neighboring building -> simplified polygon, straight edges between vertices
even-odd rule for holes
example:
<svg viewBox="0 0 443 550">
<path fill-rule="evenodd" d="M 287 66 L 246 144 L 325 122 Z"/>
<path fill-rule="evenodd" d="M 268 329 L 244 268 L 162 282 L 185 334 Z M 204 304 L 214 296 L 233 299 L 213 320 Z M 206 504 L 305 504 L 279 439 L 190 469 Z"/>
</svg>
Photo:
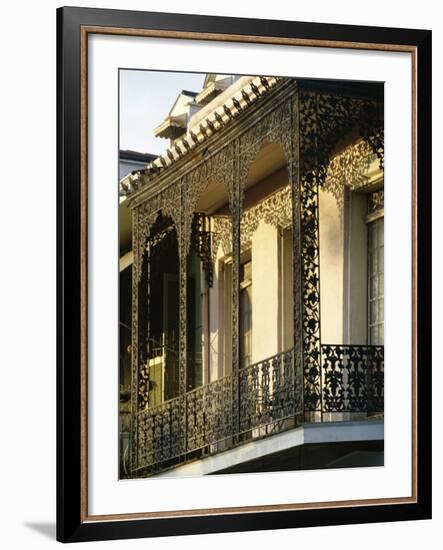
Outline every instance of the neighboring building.
<svg viewBox="0 0 443 550">
<path fill-rule="evenodd" d="M 154 130 L 155 137 L 168 138 L 170 141 L 170 147 L 172 147 L 182 139 L 198 122 L 202 116 L 196 116 L 203 106 L 213 102 L 214 98 L 232 85 L 239 77 L 231 75 L 220 75 L 208 74 L 205 78 L 202 91 L 200 93 L 184 90 L 178 95 L 172 107 L 164 121 Z"/>
<path fill-rule="evenodd" d="M 383 356 L 383 212 L 383 86 L 377 84 L 299 80 L 286 78 L 207 75 L 201 93 L 181 92 L 164 122 L 154 132 L 171 141 L 167 152 L 149 163 L 142 171 L 122 179 L 120 189 L 127 217 L 132 214 L 132 248 L 129 244 L 130 225 L 121 224 L 122 260 L 120 306 L 122 322 L 131 327 L 132 348 L 121 373 L 123 392 L 131 414 L 131 452 L 123 466 L 123 477 L 286 470 L 383 464 L 384 361 Z"/>
<path fill-rule="evenodd" d="M 149 163 L 155 160 L 156 156 L 148 153 L 141 153 L 136 151 L 130 150 L 119 150 L 119 180 L 121 180 L 132 173 L 139 170 L 143 170 Z"/>
</svg>

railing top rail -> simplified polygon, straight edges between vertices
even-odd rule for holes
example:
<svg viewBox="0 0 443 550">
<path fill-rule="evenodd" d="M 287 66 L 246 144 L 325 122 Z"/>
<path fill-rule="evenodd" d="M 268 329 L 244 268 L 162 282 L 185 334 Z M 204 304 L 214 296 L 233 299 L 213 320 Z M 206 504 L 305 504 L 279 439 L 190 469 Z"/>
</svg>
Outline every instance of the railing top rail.
<svg viewBox="0 0 443 550">
<path fill-rule="evenodd" d="M 174 402 L 178 402 L 180 400 L 180 396 L 176 396 L 159 404 L 137 412 L 136 415 L 153 414 L 160 411 Z M 293 347 L 281 352 L 280 352 L 255 363 L 239 369 L 239 372 L 243 372 L 249 369 L 251 369 L 265 362 L 271 361 L 283 355 L 293 353 L 295 348 Z M 184 395 L 185 399 L 188 395 L 201 391 L 205 388 L 219 384 L 233 377 L 231 373 L 210 382 L 188 391 Z"/>
<path fill-rule="evenodd" d="M 326 344 L 321 344 L 321 348 L 330 347 L 355 348 L 376 348 L 383 349 L 385 345 L 381 344 L 338 344 L 328 343 Z"/>
<path fill-rule="evenodd" d="M 287 354 L 293 353 L 295 349 L 296 348 L 292 347 L 288 349 L 268 357 L 249 365 L 244 367 L 239 368 L 239 372 L 254 368 L 255 367 L 263 363 L 271 361 L 277 358 Z"/>
<path fill-rule="evenodd" d="M 232 377 L 232 374 L 229 374 L 222 377 L 216 379 L 206 384 L 203 384 L 191 390 L 187 391 L 185 395 L 187 395 L 198 392 L 198 391 L 202 391 L 203 388 L 210 387 L 210 386 L 218 384 Z"/>
</svg>

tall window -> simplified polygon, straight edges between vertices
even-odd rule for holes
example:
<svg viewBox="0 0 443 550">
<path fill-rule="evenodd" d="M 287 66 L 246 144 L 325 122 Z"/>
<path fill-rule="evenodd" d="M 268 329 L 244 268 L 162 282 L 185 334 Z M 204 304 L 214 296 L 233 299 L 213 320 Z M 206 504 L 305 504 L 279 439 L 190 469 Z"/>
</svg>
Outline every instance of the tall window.
<svg viewBox="0 0 443 550">
<path fill-rule="evenodd" d="M 384 342 L 384 219 L 383 215 L 384 197 L 383 190 L 371 193 L 368 199 L 368 215 L 367 219 L 368 225 L 368 338 L 369 344 L 376 345 L 382 345 Z"/>
<path fill-rule="evenodd" d="M 252 362 L 252 261 L 248 261 L 241 264 L 240 277 L 240 367 L 244 367 L 249 366 Z"/>
</svg>

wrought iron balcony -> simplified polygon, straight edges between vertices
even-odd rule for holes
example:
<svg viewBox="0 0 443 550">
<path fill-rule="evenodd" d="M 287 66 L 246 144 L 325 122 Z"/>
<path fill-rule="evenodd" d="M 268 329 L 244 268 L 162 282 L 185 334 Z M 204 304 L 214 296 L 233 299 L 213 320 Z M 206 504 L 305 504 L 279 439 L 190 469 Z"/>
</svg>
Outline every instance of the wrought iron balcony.
<svg viewBox="0 0 443 550">
<path fill-rule="evenodd" d="M 317 411 L 306 413 L 303 404 L 304 395 L 301 365 L 297 365 L 294 348 L 242 369 L 235 379 L 229 375 L 190 391 L 183 397 L 178 397 L 139 412 L 134 418 L 137 441 L 135 449 L 137 467 L 134 473 L 143 476 L 163 470 L 194 459 L 224 451 L 246 442 L 297 427 L 307 419 L 311 421 L 349 420 L 353 417 L 346 413 L 358 413 L 358 418 L 382 414 L 384 409 L 384 347 L 378 346 L 321 345 L 321 405 Z"/>
</svg>

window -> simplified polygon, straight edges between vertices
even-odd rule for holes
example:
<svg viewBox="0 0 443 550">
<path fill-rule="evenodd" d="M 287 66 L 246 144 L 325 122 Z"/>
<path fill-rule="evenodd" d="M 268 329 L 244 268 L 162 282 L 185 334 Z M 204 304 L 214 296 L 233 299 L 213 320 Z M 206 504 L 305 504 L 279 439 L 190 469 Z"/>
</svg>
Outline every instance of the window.
<svg viewBox="0 0 443 550">
<path fill-rule="evenodd" d="M 372 345 L 383 345 L 384 341 L 384 241 L 383 190 L 370 193 L 368 200 L 368 214 L 367 218 L 368 236 L 368 343 Z"/>
<path fill-rule="evenodd" d="M 250 260 L 241 264 L 240 275 L 240 368 L 249 366 L 252 362 L 252 263 Z"/>
</svg>

